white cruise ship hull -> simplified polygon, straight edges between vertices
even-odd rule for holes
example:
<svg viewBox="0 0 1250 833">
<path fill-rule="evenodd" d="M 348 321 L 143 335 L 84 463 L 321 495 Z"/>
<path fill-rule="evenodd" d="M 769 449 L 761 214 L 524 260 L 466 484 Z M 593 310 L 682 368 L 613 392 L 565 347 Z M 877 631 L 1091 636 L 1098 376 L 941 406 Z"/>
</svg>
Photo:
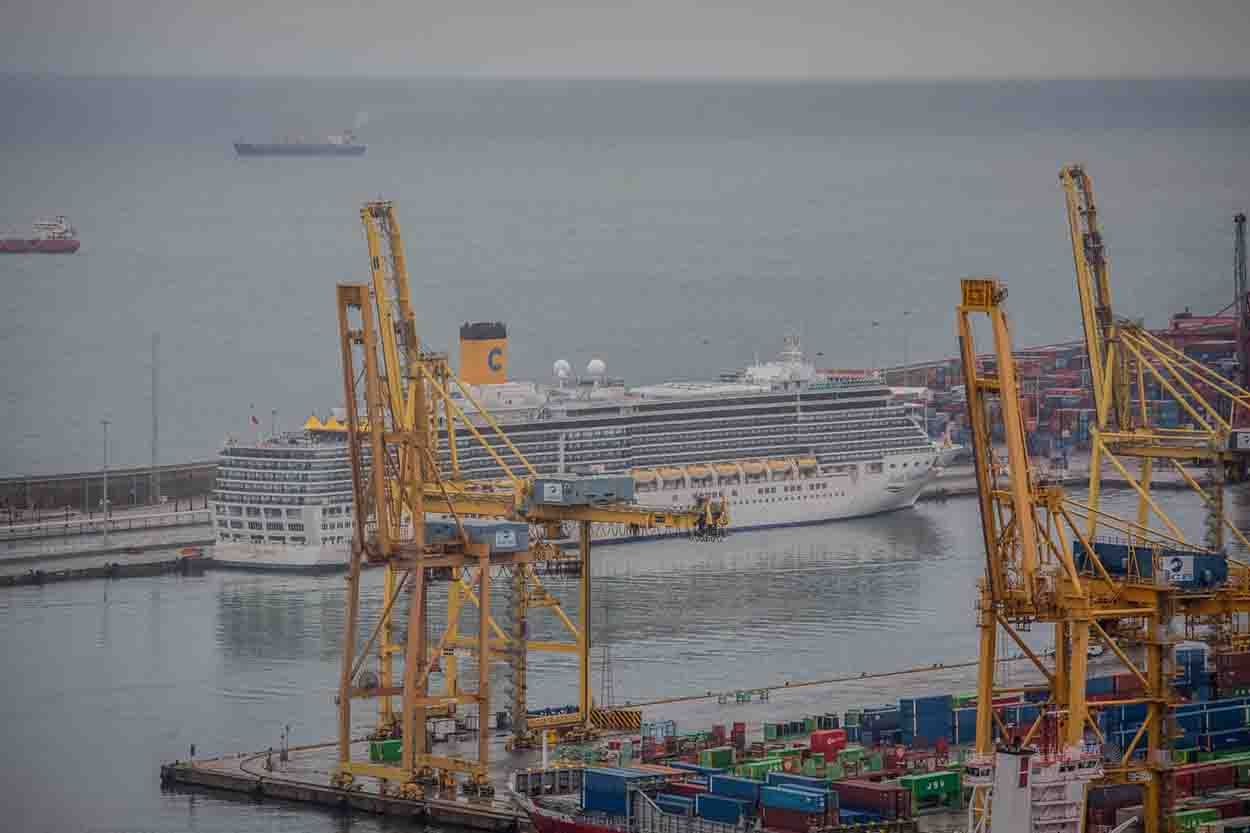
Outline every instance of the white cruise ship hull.
<svg viewBox="0 0 1250 833">
<path fill-rule="evenodd" d="M 300 545 L 296 544 L 269 544 L 227 541 L 220 541 L 213 545 L 211 554 L 215 565 L 234 569 L 276 572 L 312 573 L 341 571 L 347 567 L 349 562 L 349 544 Z"/>
<path fill-rule="evenodd" d="M 660 509 L 671 509 L 693 506 L 699 497 L 711 494 L 725 499 L 728 504 L 730 532 L 821 523 L 883 513 L 913 506 L 922 490 L 935 480 L 938 473 L 931 463 L 932 453 L 887 458 L 880 473 L 868 473 L 863 466 L 857 468 L 857 474 L 823 474 L 791 481 L 762 481 L 697 488 L 686 487 L 665 489 L 635 494 L 638 505 Z M 592 528 L 593 539 L 600 543 L 625 542 L 686 533 L 661 530 L 633 532 L 620 524 L 595 524 Z"/>
</svg>

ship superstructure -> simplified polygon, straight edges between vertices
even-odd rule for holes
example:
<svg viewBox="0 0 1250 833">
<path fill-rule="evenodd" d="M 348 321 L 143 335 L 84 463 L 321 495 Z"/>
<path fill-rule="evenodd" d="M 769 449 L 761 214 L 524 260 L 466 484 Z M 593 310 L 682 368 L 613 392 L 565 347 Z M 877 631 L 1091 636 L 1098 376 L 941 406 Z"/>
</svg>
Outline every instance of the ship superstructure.
<svg viewBox="0 0 1250 833">
<path fill-rule="evenodd" d="M 983 810 L 974 803 L 969 805 L 969 833 L 1080 833 L 1084 828 L 1086 794 L 1090 782 L 1102 778 L 1104 772 L 1101 749 L 1098 745 L 1084 745 L 1061 750 L 1040 750 L 1036 747 L 1014 744 L 1000 746 L 993 755 L 974 755 L 964 763 L 964 784 L 976 787 L 988 787 L 988 809 Z"/>
<path fill-rule="evenodd" d="M 228 440 L 221 451 L 212 501 L 217 542 L 213 555 L 219 563 L 235 566 L 274 569 L 285 567 L 302 570 L 339 569 L 345 562 L 352 531 L 352 496 L 350 464 L 343 439 L 345 428 L 332 417 L 328 426 L 252 441 Z"/>
</svg>

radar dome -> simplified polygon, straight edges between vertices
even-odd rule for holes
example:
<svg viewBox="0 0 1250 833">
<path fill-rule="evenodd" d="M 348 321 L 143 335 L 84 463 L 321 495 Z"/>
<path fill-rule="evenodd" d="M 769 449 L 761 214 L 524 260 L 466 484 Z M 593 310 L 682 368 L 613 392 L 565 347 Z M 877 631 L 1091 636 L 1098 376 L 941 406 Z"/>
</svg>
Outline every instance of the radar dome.
<svg viewBox="0 0 1250 833">
<path fill-rule="evenodd" d="M 602 359 L 594 358 L 588 364 L 586 370 L 587 374 L 591 376 L 603 376 L 606 372 L 606 364 Z"/>
<path fill-rule="evenodd" d="M 571 373 L 571 365 L 567 360 L 559 359 L 553 364 L 553 375 L 559 379 L 567 379 Z"/>
</svg>

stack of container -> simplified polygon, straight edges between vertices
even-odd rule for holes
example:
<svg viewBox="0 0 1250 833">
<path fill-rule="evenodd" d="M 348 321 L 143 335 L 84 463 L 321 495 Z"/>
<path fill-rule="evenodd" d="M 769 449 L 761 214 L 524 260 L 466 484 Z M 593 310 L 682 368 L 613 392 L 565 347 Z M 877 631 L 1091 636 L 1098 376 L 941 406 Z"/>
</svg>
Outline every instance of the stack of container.
<svg viewBox="0 0 1250 833">
<path fill-rule="evenodd" d="M 958 807 L 962 801 L 962 781 L 960 772 L 955 770 L 942 770 L 933 772 L 904 775 L 898 779 L 899 786 L 907 789 L 911 796 L 911 806 L 917 810 L 923 807 L 932 806 Z"/>
<path fill-rule="evenodd" d="M 858 812 L 874 814 L 881 820 L 904 820 L 912 817 L 911 795 L 904 787 L 859 780 L 846 780 L 829 783 L 829 788 L 838 795 L 839 807 Z"/>
<path fill-rule="evenodd" d="M 832 759 L 843 749 L 848 745 L 847 731 L 843 729 L 828 729 L 815 732 L 811 735 L 809 742 L 810 748 L 813 753 L 823 754 L 826 760 Z"/>
<path fill-rule="evenodd" d="M 899 712 L 901 741 L 905 746 L 931 747 L 940 740 L 945 740 L 951 737 L 953 722 L 953 698 L 949 694 L 911 699 L 899 700 Z"/>
<path fill-rule="evenodd" d="M 900 715 L 899 708 L 895 705 L 868 707 L 863 710 L 861 742 L 865 742 L 875 746 L 897 742 L 900 725 Z"/>
<path fill-rule="evenodd" d="M 1250 690 L 1250 652 L 1220 652 L 1214 654 L 1215 680 L 1220 697 L 1226 697 L 1241 691 Z"/>
<path fill-rule="evenodd" d="M 657 780 L 655 773 L 645 771 L 602 767 L 594 767 L 584 769 L 582 784 L 582 805 L 584 810 L 618 816 L 628 816 L 630 812 L 629 801 L 629 786 Z"/>
<path fill-rule="evenodd" d="M 695 815 L 695 798 L 678 795 L 666 792 L 660 792 L 655 799 L 655 804 L 660 810 L 668 814 L 689 817 Z"/>
<path fill-rule="evenodd" d="M 753 806 L 742 800 L 712 793 L 704 793 L 695 799 L 694 811 L 697 816 L 713 821 L 735 825 L 742 819 L 753 815 L 748 808 Z"/>
<path fill-rule="evenodd" d="M 746 747 L 746 722 L 734 722 L 730 737 L 730 744 L 737 752 L 741 753 L 745 751 Z"/>
<path fill-rule="evenodd" d="M 761 820 L 765 827 L 802 833 L 812 829 L 831 826 L 838 824 L 838 803 L 836 794 L 831 793 L 824 781 L 774 773 L 768 777 L 775 783 L 760 787 Z"/>
<path fill-rule="evenodd" d="M 729 775 L 713 775 L 710 779 L 710 791 L 716 795 L 737 799 L 752 807 L 758 803 L 760 794 L 761 782 L 752 779 Z"/>
<path fill-rule="evenodd" d="M 699 754 L 699 764 L 704 767 L 724 770 L 733 766 L 735 756 L 733 747 L 727 746 L 721 746 L 703 750 Z"/>
</svg>

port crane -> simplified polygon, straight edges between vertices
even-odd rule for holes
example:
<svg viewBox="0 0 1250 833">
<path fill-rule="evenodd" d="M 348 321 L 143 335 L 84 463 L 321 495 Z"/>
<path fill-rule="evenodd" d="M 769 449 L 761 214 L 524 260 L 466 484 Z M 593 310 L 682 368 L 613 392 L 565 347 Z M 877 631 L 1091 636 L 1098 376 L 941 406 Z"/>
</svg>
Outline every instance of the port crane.
<svg viewBox="0 0 1250 833">
<path fill-rule="evenodd" d="M 1226 573 L 1207 576 L 1192 564 L 1224 564 L 1224 552 L 1190 542 L 1170 525 L 1161 530 L 1103 511 L 1095 502 L 1079 503 L 1035 473 L 1028 457 L 1018 380 L 1005 307 L 1006 287 L 995 278 L 964 279 L 957 314 L 961 357 L 966 386 L 986 567 L 978 592 L 977 621 L 980 636 L 977 705 L 976 755 L 984 762 L 995 751 L 995 735 L 1009 737 L 1009 731 L 993 708 L 993 697 L 1023 690 L 995 685 L 998 639 L 1004 634 L 1028 657 L 1043 679 L 1044 697 L 1036 721 L 1024 730 L 1023 744 L 1048 735 L 1069 751 L 1107 742 L 1095 720 L 1098 709 L 1141 704 L 1147 714 L 1136 734 L 1105 765 L 1100 783 L 1136 783 L 1143 787 L 1143 820 L 1146 833 L 1160 833 L 1171 798 L 1167 776 L 1175 727 L 1168 708 L 1179 700 L 1173 689 L 1172 645 L 1182 637 L 1225 644 L 1228 620 L 1250 611 L 1250 575 L 1242 564 L 1228 560 Z M 1086 697 L 1087 647 L 1096 639 L 1136 681 L 1137 693 L 1091 703 Z M 970 807 L 970 828 L 994 833 L 992 797 L 985 787 L 976 787 Z M 993 338 L 993 372 L 981 370 L 977 361 L 975 322 L 987 321 Z M 1030 646 L 1023 635 L 1037 625 L 1050 627 L 1053 649 L 1047 653 Z M 1133 660 L 1119 634 L 1130 630 L 1141 635 L 1142 659 Z M 1007 464 L 997 464 L 990 438 L 999 431 L 1007 443 Z M 1189 573 L 1168 571 L 1174 559 L 1192 566 Z M 1151 513 L 1162 515 L 1147 491 Z M 1138 443 L 1145 434 L 1134 428 Z"/>
<path fill-rule="evenodd" d="M 645 508 L 610 490 L 621 477 L 542 478 L 440 353 L 420 342 L 397 213 L 389 201 L 372 201 L 361 208 L 370 266 L 370 282 L 338 284 L 336 298 L 355 510 L 339 693 L 338 762 L 334 782 L 344 787 L 361 775 L 379 779 L 383 790 L 418 798 L 429 784 L 449 785 L 460 775 L 468 792 L 488 795 L 489 720 L 492 698 L 490 667 L 497 657 L 508 663 L 512 684 L 511 720 L 514 745 L 532 744 L 536 733 L 554 728 L 587 735 L 600 726 L 624 728 L 640 719 L 638 711 L 597 709 L 591 698 L 591 523 L 688 532 L 700 538 L 719 538 L 729 520 L 724 505 L 709 500 L 681 510 Z M 574 654 L 578 663 L 578 701 L 575 711 L 533 718 L 528 713 L 525 682 L 529 653 L 539 651 Z M 433 755 L 426 722 L 462 706 L 476 706 L 479 722 L 477 758 Z M 352 703 L 363 698 L 378 701 L 376 737 L 402 739 L 399 761 L 356 761 L 351 755 Z M 563 545 L 572 530 L 580 569 L 577 622 L 543 585 L 535 566 L 572 560 Z M 383 607 L 377 623 L 361 649 L 361 570 L 366 564 L 383 566 Z M 505 482 L 477 483 L 461 478 L 458 454 L 472 442 L 483 448 L 506 476 Z M 566 641 L 530 640 L 528 617 L 532 609 L 549 609 L 570 636 Z M 512 596 L 507 630 L 490 613 L 494 579 L 506 576 Z M 445 627 L 436 639 L 431 632 L 432 580 L 446 577 Z M 459 660 L 474 657 L 478 678 L 472 691 L 462 685 Z M 478 610 L 476 635 L 462 632 L 461 612 L 473 606 Z M 405 590 L 409 596 L 402 640 L 398 605 Z M 372 651 L 378 671 L 364 668 Z"/>
<path fill-rule="evenodd" d="M 1082 164 L 1065 165 L 1058 174 L 1064 194 L 1095 416 L 1091 427 L 1090 506 L 1099 505 L 1104 462 L 1128 483 L 1138 496 L 1137 523 L 1145 527 L 1153 517 L 1179 539 L 1181 530 L 1150 495 L 1155 466 L 1170 467 L 1208 508 L 1204 539 L 1207 548 L 1223 549 L 1228 532 L 1249 551 L 1247 537 L 1225 517 L 1223 488 L 1227 473 L 1244 465 L 1250 446 L 1250 415 L 1250 390 L 1224 377 L 1151 333 L 1142 323 L 1117 316 L 1113 311 L 1108 257 L 1091 178 Z M 1159 428 L 1147 397 L 1148 386 L 1156 385 L 1161 397 L 1174 400 L 1189 420 L 1187 428 Z M 1192 469 L 1205 466 L 1210 471 L 1210 483 L 1203 487 Z M 1086 530 L 1091 539 L 1097 532 L 1098 516 L 1093 515 Z M 1239 284 L 1239 311 L 1245 308 L 1244 275 Z M 1126 464 L 1127 459 L 1139 460 L 1138 473 L 1132 474 Z"/>
</svg>

